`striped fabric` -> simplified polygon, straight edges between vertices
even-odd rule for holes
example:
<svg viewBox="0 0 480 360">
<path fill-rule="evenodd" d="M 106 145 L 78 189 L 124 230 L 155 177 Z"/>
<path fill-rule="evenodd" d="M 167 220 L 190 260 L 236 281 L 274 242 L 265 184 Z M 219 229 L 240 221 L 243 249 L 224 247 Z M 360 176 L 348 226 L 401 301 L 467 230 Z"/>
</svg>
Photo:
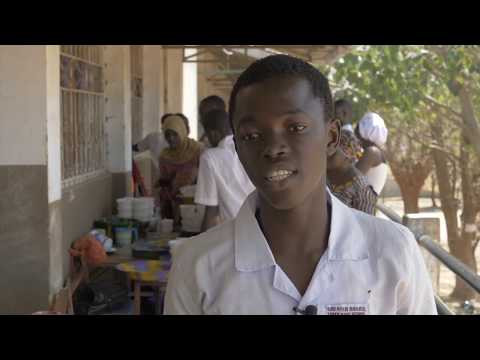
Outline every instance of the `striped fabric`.
<svg viewBox="0 0 480 360">
<path fill-rule="evenodd" d="M 374 190 L 367 182 L 364 176 L 359 175 L 354 177 L 350 182 L 340 185 L 333 185 L 329 183 L 328 185 L 333 194 L 345 204 L 350 207 L 364 212 L 373 215 L 375 214 L 375 208 L 377 200 L 377 196 Z"/>
</svg>

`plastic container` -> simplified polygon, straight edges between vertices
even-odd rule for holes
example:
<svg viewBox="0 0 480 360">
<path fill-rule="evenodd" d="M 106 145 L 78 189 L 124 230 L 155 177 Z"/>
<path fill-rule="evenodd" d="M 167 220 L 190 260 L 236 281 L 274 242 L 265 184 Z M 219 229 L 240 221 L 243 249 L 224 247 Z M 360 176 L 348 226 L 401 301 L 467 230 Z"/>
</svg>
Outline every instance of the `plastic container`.
<svg viewBox="0 0 480 360">
<path fill-rule="evenodd" d="M 121 248 L 130 245 L 132 242 L 132 228 L 118 227 L 115 229 L 116 241 L 117 247 Z"/>
<path fill-rule="evenodd" d="M 133 217 L 133 208 L 134 210 L 133 202 L 134 198 L 121 198 L 117 200 L 118 216 L 121 218 L 129 219 Z"/>
<path fill-rule="evenodd" d="M 173 219 L 162 219 L 161 222 L 161 232 L 164 233 L 172 233 L 173 231 Z"/>
<path fill-rule="evenodd" d="M 201 227 L 203 222 L 205 211 L 205 206 L 199 205 L 180 205 L 180 210 L 182 221 L 182 230 L 186 232 L 196 233 L 201 231 Z"/>
<path fill-rule="evenodd" d="M 139 221 L 144 222 L 149 222 L 154 214 L 154 197 L 141 197 L 133 199 L 133 218 Z"/>
</svg>

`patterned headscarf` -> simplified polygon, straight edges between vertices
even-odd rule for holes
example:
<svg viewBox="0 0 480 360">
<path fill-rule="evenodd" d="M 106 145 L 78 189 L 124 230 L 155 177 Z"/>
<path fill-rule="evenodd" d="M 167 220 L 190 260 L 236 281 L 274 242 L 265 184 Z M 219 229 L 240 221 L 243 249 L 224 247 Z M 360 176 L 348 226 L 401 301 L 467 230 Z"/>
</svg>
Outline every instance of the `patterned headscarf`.
<svg viewBox="0 0 480 360">
<path fill-rule="evenodd" d="M 359 141 L 352 132 L 342 129 L 340 136 L 339 149 L 346 157 L 346 158 L 352 162 L 356 162 L 362 155 L 363 149 Z"/>
</svg>

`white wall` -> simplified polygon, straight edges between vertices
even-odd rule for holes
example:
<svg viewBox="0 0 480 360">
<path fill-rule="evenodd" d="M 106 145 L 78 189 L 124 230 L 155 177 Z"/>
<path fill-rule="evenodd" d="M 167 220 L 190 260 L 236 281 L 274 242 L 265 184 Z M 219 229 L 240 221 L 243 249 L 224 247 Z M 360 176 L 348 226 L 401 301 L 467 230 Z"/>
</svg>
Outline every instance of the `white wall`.
<svg viewBox="0 0 480 360">
<path fill-rule="evenodd" d="M 105 110 L 106 120 L 107 144 L 107 162 L 109 171 L 114 173 L 131 172 L 132 151 L 131 147 L 132 143 L 131 126 L 131 86 L 130 63 L 130 45 L 110 45 L 105 48 L 104 52 L 106 65 L 105 72 L 105 78 L 106 82 L 105 91 L 105 95 L 107 99 Z"/>
<path fill-rule="evenodd" d="M 32 46 L 16 45 L 11 46 L 0 46 L 0 165 L 46 165 L 47 161 L 46 137 L 47 129 L 47 105 L 46 98 L 47 88 L 46 83 L 47 49 L 45 45 Z"/>
</svg>

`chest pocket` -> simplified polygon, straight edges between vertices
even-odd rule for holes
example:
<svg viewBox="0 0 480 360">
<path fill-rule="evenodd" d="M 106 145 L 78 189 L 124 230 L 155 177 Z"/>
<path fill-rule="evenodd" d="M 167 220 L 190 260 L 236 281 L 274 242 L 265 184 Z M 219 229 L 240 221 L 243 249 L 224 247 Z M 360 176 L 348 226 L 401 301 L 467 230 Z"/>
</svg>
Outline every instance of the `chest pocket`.
<svg viewBox="0 0 480 360">
<path fill-rule="evenodd" d="M 322 294 L 317 301 L 319 313 L 327 315 L 358 315 L 369 314 L 371 311 L 369 303 L 374 292 L 374 284 L 373 273 L 368 259 L 361 260 L 333 261 L 329 262 L 328 286 L 321 292 Z"/>
</svg>

